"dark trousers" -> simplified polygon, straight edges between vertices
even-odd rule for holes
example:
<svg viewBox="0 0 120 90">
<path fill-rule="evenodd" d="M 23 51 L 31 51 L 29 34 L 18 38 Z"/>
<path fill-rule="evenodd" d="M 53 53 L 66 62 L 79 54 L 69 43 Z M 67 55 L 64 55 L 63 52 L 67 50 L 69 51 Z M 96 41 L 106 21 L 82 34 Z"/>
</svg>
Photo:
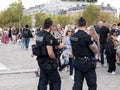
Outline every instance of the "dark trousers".
<svg viewBox="0 0 120 90">
<path fill-rule="evenodd" d="M 116 70 L 115 61 L 116 63 L 116 55 L 112 56 L 108 55 L 106 55 L 108 63 L 109 63 L 108 72 L 111 72 Z"/>
<path fill-rule="evenodd" d="M 74 64 L 73 66 L 74 62 L 74 57 L 70 58 L 69 57 L 69 62 L 70 63 L 61 65 L 60 69 L 58 70 L 62 71 L 67 65 L 70 65 L 70 75 L 73 75 L 73 70 L 74 66 L 73 68 Z"/>
<path fill-rule="evenodd" d="M 102 44 L 101 43 L 100 48 L 101 60 L 101 64 L 104 64 L 104 54 L 105 46 L 106 45 Z"/>
<path fill-rule="evenodd" d="M 74 81 L 74 85 L 72 90 L 84 90 L 82 89 L 83 87 L 83 82 L 85 77 L 88 87 L 88 90 L 97 90 L 97 84 L 96 83 L 97 79 L 95 69 L 92 68 L 87 71 L 88 72 L 83 72 L 81 71 L 77 68 L 75 68 L 75 72 Z"/>
<path fill-rule="evenodd" d="M 48 90 L 61 90 L 61 80 L 59 74 L 57 70 L 53 70 L 49 73 L 46 73 L 46 71 L 44 69 L 40 68 L 40 76 L 38 86 L 38 90 L 47 90 L 47 86 L 49 82 L 50 89 Z"/>
<path fill-rule="evenodd" d="M 74 64 L 73 66 L 74 62 L 74 56 L 73 58 L 69 58 L 70 71 L 70 75 L 73 75 L 73 71 L 74 67 L 73 68 Z"/>
</svg>

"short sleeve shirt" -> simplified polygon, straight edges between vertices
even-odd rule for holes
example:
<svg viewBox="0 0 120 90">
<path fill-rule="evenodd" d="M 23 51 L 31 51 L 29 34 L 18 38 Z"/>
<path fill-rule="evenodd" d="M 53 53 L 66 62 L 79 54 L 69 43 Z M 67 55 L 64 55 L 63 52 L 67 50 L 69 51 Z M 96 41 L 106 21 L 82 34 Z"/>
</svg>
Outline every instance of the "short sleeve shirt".
<svg viewBox="0 0 120 90">
<path fill-rule="evenodd" d="M 79 49 L 78 47 L 79 53 L 80 58 L 81 57 L 85 57 L 85 56 L 89 57 L 93 56 L 93 53 L 89 47 L 91 45 L 94 43 L 93 40 L 93 38 L 85 32 L 82 30 L 80 30 L 76 33 L 81 35 L 78 36 L 80 36 L 79 45 Z"/>
<path fill-rule="evenodd" d="M 81 42 L 81 46 L 82 44 L 84 48 L 84 46 L 89 46 L 93 44 L 93 37 L 92 37 L 85 32 L 81 30 L 79 30 L 78 33 L 82 33 L 82 35 L 81 39 L 82 37 Z"/>
<path fill-rule="evenodd" d="M 48 34 L 45 38 L 45 45 L 48 46 L 52 46 L 53 48 L 54 51 L 56 45 L 58 45 L 58 43 L 56 39 L 49 33 L 47 31 Z"/>
</svg>

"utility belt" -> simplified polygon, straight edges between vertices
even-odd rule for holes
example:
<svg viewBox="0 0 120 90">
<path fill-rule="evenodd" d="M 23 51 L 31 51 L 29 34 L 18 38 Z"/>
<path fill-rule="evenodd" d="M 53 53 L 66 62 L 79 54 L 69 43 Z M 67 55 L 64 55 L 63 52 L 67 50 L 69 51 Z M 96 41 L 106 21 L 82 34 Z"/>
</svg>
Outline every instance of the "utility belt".
<svg viewBox="0 0 120 90">
<path fill-rule="evenodd" d="M 57 70 L 58 66 L 58 64 L 57 60 L 50 60 L 50 61 L 45 67 L 47 73 L 49 73 L 54 70 Z"/>
<path fill-rule="evenodd" d="M 86 63 L 91 61 L 91 58 L 84 56 L 86 57 L 76 57 L 76 60 L 80 60 L 82 63 Z"/>
<path fill-rule="evenodd" d="M 84 57 L 80 58 L 76 58 L 76 60 L 81 62 L 81 64 L 85 65 L 83 64 L 87 65 L 85 64 L 90 63 L 92 64 L 94 69 L 96 69 L 96 61 L 95 57 L 90 57 L 92 58 L 87 57 Z"/>
</svg>

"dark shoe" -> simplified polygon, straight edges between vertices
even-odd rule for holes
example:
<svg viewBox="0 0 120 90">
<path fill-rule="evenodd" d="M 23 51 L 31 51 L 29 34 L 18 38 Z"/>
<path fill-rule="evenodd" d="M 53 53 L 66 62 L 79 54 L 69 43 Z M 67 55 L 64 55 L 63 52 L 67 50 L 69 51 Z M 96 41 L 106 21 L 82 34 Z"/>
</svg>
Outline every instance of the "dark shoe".
<svg viewBox="0 0 120 90">
<path fill-rule="evenodd" d="M 62 66 L 61 68 L 60 66 L 58 70 L 61 72 L 63 70 Z"/>
<path fill-rule="evenodd" d="M 96 59 L 97 62 L 102 62 L 98 59 Z"/>
<path fill-rule="evenodd" d="M 117 63 L 118 66 L 120 66 L 120 63 Z"/>
</svg>

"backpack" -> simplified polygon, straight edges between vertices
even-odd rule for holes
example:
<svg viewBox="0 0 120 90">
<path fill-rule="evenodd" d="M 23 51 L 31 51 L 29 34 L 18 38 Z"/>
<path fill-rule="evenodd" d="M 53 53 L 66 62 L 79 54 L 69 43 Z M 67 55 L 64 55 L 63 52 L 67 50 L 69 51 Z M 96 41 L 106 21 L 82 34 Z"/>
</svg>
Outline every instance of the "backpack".
<svg viewBox="0 0 120 90">
<path fill-rule="evenodd" d="M 28 29 L 24 29 L 23 32 L 23 36 L 24 38 L 28 38 L 30 35 L 30 31 Z"/>
<path fill-rule="evenodd" d="M 47 32 L 46 32 L 43 30 L 39 32 L 36 34 L 36 44 L 33 44 L 32 47 L 32 51 L 35 56 L 38 56 L 47 55 L 47 51 L 45 46 L 44 39 L 45 36 L 48 35 Z"/>
</svg>

